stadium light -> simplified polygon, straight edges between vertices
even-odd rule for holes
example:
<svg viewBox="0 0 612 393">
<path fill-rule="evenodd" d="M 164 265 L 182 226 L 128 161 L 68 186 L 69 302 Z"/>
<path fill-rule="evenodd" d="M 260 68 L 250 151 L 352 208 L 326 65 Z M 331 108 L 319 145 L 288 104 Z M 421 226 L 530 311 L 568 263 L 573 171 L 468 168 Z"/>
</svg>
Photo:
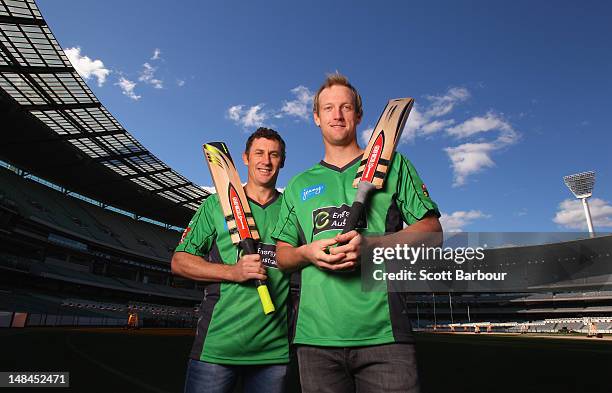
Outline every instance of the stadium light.
<svg viewBox="0 0 612 393">
<path fill-rule="evenodd" d="M 581 199 L 585 214 L 590 235 L 592 238 L 594 235 L 594 231 L 587 199 L 592 196 L 595 179 L 595 171 L 589 171 L 571 175 L 564 176 L 564 182 L 577 199 Z"/>
</svg>

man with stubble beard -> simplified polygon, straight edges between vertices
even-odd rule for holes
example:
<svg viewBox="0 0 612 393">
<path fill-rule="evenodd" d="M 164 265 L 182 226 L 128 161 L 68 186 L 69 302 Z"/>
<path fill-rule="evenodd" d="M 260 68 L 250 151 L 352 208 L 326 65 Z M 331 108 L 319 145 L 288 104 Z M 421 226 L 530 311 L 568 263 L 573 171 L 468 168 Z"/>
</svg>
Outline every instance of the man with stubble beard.
<svg viewBox="0 0 612 393">
<path fill-rule="evenodd" d="M 384 188 L 377 191 L 371 199 L 365 218 L 357 230 L 340 235 L 342 227 L 339 217 L 346 218 L 356 192 L 352 184 L 363 153 L 357 142 L 357 128 L 362 118 L 362 98 L 345 77 L 337 73 L 328 76 L 314 97 L 313 114 L 315 123 L 321 130 L 325 152 L 324 160 L 291 179 L 285 191 L 279 221 L 272 235 L 277 241 L 277 262 L 280 268 L 287 271 L 301 270 L 300 302 L 298 309 L 294 342 L 297 346 L 301 384 L 304 392 L 419 392 L 413 335 L 402 294 L 393 292 L 362 292 L 359 259 L 365 243 L 372 247 L 408 243 L 416 232 L 441 232 L 438 209 L 412 164 L 399 153 L 395 154 L 390 166 Z M 378 238 L 365 236 L 380 233 L 392 233 Z"/>
</svg>

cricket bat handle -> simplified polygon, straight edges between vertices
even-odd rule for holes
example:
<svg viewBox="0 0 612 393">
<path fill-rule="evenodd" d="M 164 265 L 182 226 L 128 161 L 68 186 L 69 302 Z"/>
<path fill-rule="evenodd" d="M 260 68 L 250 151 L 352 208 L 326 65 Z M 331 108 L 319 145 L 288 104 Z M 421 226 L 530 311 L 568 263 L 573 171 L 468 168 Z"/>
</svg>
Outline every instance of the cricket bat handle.
<svg viewBox="0 0 612 393">
<path fill-rule="evenodd" d="M 264 280 L 254 280 L 255 285 L 260 298 L 263 310 L 266 315 L 273 313 L 275 311 L 275 307 L 270 295 L 268 288 Z M 240 245 L 243 250 L 245 254 L 257 254 L 256 243 L 252 238 L 246 238 L 240 242 Z"/>
<path fill-rule="evenodd" d="M 364 209 L 364 204 L 355 200 L 351 206 L 347 220 L 341 234 L 347 233 L 357 228 L 358 223 Z"/>
<path fill-rule="evenodd" d="M 352 204 L 349 212 L 349 216 L 341 233 L 344 234 L 356 229 L 360 219 L 366 206 L 366 203 L 370 194 L 375 188 L 374 184 L 370 182 L 364 181 L 359 181 L 358 187 L 356 195 L 353 204 Z"/>
</svg>

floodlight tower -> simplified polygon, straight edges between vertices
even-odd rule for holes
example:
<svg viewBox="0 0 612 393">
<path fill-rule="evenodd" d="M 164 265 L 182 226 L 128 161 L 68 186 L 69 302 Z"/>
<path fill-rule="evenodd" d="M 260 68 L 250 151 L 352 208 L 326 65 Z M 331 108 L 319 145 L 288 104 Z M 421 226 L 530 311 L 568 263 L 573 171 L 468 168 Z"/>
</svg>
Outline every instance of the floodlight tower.
<svg viewBox="0 0 612 393">
<path fill-rule="evenodd" d="M 587 200 L 592 195 L 595 179 L 595 175 L 594 171 L 589 171 L 571 175 L 564 176 L 564 182 L 577 199 L 581 199 L 585 214 L 590 235 L 592 238 L 594 235 L 593 225 Z"/>
</svg>

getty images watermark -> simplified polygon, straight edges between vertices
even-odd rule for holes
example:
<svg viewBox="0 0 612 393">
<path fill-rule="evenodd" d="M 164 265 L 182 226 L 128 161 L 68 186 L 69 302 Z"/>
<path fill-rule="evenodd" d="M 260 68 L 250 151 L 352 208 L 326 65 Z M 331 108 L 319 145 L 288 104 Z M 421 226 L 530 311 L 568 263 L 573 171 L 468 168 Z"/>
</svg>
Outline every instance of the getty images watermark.
<svg viewBox="0 0 612 393">
<path fill-rule="evenodd" d="M 454 292 L 497 292 L 548 291 L 555 288 L 571 287 L 577 284 L 595 289 L 608 284 L 608 276 L 601 276 L 601 269 L 612 264 L 612 245 L 609 237 L 589 238 L 588 234 L 579 233 L 463 233 L 446 234 L 443 240 L 439 233 L 406 235 L 401 244 L 381 244 L 374 239 L 365 242 L 366 246 L 362 251 L 361 262 L 362 288 L 366 291 L 385 290 L 407 292 L 449 291 Z"/>
<path fill-rule="evenodd" d="M 485 257 L 484 247 L 428 247 L 423 244 L 419 246 L 412 246 L 396 244 L 392 247 L 373 247 L 372 252 L 372 262 L 377 265 L 390 261 L 404 261 L 412 265 L 419 263 L 424 264 L 435 261 L 453 262 L 460 265 L 466 262 L 484 261 Z M 471 272 L 460 269 L 450 269 L 439 271 L 431 271 L 427 269 L 420 269 L 416 271 L 403 269 L 398 272 L 388 272 L 381 268 L 373 271 L 373 280 L 406 280 L 410 281 L 421 280 L 487 280 L 505 280 L 508 272 L 483 272 L 479 270 Z"/>
</svg>

